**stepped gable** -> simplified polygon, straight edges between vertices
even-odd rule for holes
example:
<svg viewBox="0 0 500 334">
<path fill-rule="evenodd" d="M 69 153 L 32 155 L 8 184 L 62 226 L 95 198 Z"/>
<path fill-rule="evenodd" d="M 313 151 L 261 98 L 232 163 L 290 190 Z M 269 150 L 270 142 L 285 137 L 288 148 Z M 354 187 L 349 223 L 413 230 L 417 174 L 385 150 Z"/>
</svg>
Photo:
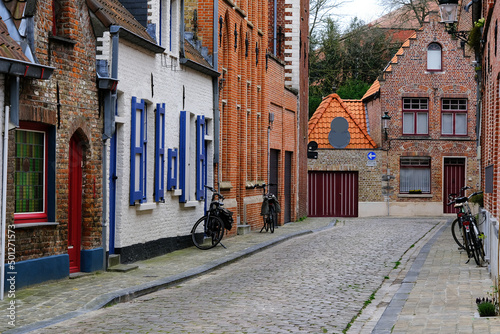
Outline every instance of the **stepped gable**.
<svg viewBox="0 0 500 334">
<path fill-rule="evenodd" d="M 331 130 L 331 123 L 334 118 L 339 117 L 343 117 L 349 122 L 349 131 L 351 139 L 346 149 L 370 149 L 378 147 L 368 133 L 363 101 L 359 100 L 346 100 L 345 102 L 336 94 L 331 94 L 322 100 L 322 102 L 309 121 L 309 126 L 308 131 L 309 141 L 316 141 L 318 144 L 318 148 L 334 148 L 329 144 L 328 136 Z"/>
<path fill-rule="evenodd" d="M 112 25 L 117 25 L 134 34 L 154 44 L 158 43 L 151 37 L 147 31 L 121 3 L 117 0 L 86 0 L 87 4 L 91 12 L 101 21 L 104 26 L 108 28 Z"/>
<path fill-rule="evenodd" d="M 398 57 L 403 56 L 406 48 L 410 47 L 410 43 L 412 39 L 416 39 L 417 36 L 417 32 L 414 32 L 402 45 L 400 49 L 396 53 L 383 71 L 379 78 L 375 81 L 362 98 L 363 101 L 368 98 L 374 95 L 379 91 L 380 87 L 380 81 L 386 80 L 385 79 L 386 74 L 392 72 L 392 65 L 398 63 Z M 422 31 L 422 28 L 418 29 Z"/>
</svg>

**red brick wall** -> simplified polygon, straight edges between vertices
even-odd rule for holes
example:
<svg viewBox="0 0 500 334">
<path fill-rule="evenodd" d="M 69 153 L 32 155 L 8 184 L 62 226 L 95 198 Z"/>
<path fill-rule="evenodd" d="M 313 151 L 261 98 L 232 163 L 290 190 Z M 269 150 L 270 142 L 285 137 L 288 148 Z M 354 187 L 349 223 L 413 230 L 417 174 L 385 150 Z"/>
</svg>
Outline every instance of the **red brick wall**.
<svg viewBox="0 0 500 334">
<path fill-rule="evenodd" d="M 486 42 L 483 50 L 482 71 L 480 75 L 483 82 L 482 92 L 483 96 L 482 101 L 481 145 L 482 155 L 482 160 L 481 173 L 484 187 L 485 168 L 489 166 L 493 166 L 493 193 L 484 193 L 484 206 L 497 220 L 500 214 L 499 203 L 500 205 L 499 179 L 499 165 L 500 161 L 499 154 L 500 110 L 499 100 L 500 66 L 500 53 L 498 50 L 498 35 L 497 38 L 497 45 L 495 45 L 495 27 L 498 23 L 500 15 L 500 4 L 492 4 L 489 0 L 491 12 L 491 16 L 486 16 L 489 18 L 484 27 L 486 34 L 483 38 Z M 483 0 L 483 9 L 488 9 L 487 2 Z"/>
<path fill-rule="evenodd" d="M 37 57 L 42 65 L 55 67 L 52 77 L 48 81 L 23 79 L 20 100 L 20 120 L 43 123 L 56 128 L 56 208 L 55 219 L 60 225 L 54 226 L 16 229 L 16 261 L 67 253 L 68 227 L 68 165 L 69 141 L 75 133 L 86 142 L 84 149 L 82 214 L 82 249 L 98 248 L 101 244 L 101 233 L 102 197 L 101 193 L 102 175 L 101 141 L 102 123 L 98 107 L 95 66 L 95 41 L 85 1 L 80 0 L 63 3 L 68 6 L 64 12 L 64 37 L 73 40 L 75 44 L 62 42 L 49 38 L 52 25 L 52 1 L 37 1 L 38 9 L 35 17 L 36 31 L 35 48 Z M 8 211 L 8 223 L 12 224 L 14 219 L 13 206 L 15 195 L 13 187 L 14 153 L 14 136 L 12 132 L 9 139 L 9 150 Z M 60 116 L 57 111 L 57 86 L 59 86 L 60 108 Z"/>
</svg>

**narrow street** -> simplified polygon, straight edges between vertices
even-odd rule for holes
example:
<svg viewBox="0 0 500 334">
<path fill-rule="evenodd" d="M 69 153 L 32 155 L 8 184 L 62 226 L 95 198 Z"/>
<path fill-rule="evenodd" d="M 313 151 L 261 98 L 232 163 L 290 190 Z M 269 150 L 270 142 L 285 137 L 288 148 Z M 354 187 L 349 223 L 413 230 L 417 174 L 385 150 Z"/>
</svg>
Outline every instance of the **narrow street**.
<svg viewBox="0 0 500 334">
<path fill-rule="evenodd" d="M 131 301 L 85 314 L 76 318 L 36 331 L 38 333 L 291 333 L 342 333 L 372 297 L 406 252 L 442 220 L 421 218 L 415 219 L 373 218 L 338 221 L 336 226 L 284 242 L 207 274 L 183 283 L 177 286 L 138 298 Z"/>
</svg>

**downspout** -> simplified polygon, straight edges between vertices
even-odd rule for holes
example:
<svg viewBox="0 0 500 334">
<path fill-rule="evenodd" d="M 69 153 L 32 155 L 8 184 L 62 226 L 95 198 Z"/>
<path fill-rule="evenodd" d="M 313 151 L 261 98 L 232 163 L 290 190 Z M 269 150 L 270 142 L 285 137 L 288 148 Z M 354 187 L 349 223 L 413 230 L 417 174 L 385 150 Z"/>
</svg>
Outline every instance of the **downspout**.
<svg viewBox="0 0 500 334">
<path fill-rule="evenodd" d="M 102 233 L 103 255 L 103 270 L 107 271 L 107 229 L 108 225 L 107 212 L 107 206 L 108 202 L 107 199 L 109 195 L 107 185 L 109 180 L 107 177 L 107 139 L 110 139 L 106 136 L 103 136 L 103 158 L 102 156 L 103 163 L 102 174 L 103 202 L 103 212 Z M 112 50 L 111 79 L 117 79 L 118 67 L 119 34 L 120 26 L 111 25 L 110 29 L 110 33 L 112 37 Z M 111 102 L 108 106 L 105 102 L 105 108 L 110 107 L 110 112 L 115 113 L 116 99 L 116 88 L 111 96 Z"/>
<path fill-rule="evenodd" d="M 4 300 L 4 291 L 5 269 L 5 243 L 6 221 L 6 197 L 7 179 L 8 145 L 9 114 L 9 107 L 6 105 L 4 113 L 4 134 L 3 143 L 2 172 L 2 212 L 1 229 L 2 233 L 1 240 L 0 267 L 1 271 L 0 280 L 0 300 Z"/>
<path fill-rule="evenodd" d="M 212 77 L 213 85 L 213 100 L 214 122 L 214 155 L 213 159 L 214 171 L 216 168 L 218 175 L 217 181 L 218 183 L 216 188 L 220 193 L 220 181 L 222 176 L 221 171 L 219 160 L 220 148 L 220 121 L 219 98 L 219 81 L 218 77 Z M 218 19 L 218 1 L 214 1 L 213 12 L 213 69 L 218 72 L 218 32 L 217 30 L 219 26 Z"/>
</svg>

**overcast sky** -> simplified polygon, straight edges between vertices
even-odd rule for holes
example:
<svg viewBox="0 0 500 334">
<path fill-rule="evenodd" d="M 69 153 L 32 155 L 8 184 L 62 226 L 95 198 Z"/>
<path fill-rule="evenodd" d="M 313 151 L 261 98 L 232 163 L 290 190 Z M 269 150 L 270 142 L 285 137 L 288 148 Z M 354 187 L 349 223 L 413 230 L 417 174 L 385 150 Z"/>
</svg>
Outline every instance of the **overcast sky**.
<svg viewBox="0 0 500 334">
<path fill-rule="evenodd" d="M 343 15 L 338 18 L 346 25 L 350 22 L 352 18 L 357 17 L 362 20 L 366 23 L 370 22 L 382 16 L 383 14 L 383 8 L 378 5 L 379 1 L 377 0 L 351 0 L 338 9 L 338 14 Z"/>
</svg>

